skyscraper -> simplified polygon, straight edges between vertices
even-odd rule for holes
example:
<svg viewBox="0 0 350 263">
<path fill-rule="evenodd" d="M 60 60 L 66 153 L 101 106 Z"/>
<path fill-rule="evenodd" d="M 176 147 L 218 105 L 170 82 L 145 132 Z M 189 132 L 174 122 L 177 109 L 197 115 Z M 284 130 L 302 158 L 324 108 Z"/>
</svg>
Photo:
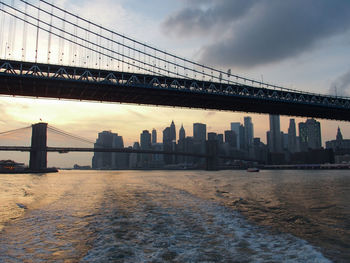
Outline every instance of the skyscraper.
<svg viewBox="0 0 350 263">
<path fill-rule="evenodd" d="M 295 119 L 290 119 L 290 122 L 288 130 L 288 149 L 291 153 L 295 153 L 297 150 L 297 143 L 296 130 Z"/>
<path fill-rule="evenodd" d="M 151 135 L 148 130 L 144 130 L 140 135 L 140 139 L 141 149 L 143 150 L 147 150 L 151 149 Z"/>
<path fill-rule="evenodd" d="M 225 143 L 227 143 L 232 147 L 237 148 L 237 136 L 235 132 L 236 131 L 228 130 L 224 132 L 225 138 Z"/>
<path fill-rule="evenodd" d="M 206 141 L 206 124 L 198 123 L 194 123 L 193 126 L 193 138 L 195 141 L 199 141 L 203 142 Z"/>
<path fill-rule="evenodd" d="M 305 123 L 299 123 L 299 133 L 301 145 L 301 150 L 306 151 L 308 148 L 313 149 L 320 149 L 322 146 L 321 137 L 321 133 L 320 122 L 319 122 L 314 119 L 307 119 Z"/>
<path fill-rule="evenodd" d="M 231 130 L 234 131 L 237 137 L 237 149 L 240 149 L 241 147 L 240 141 L 241 143 L 240 136 L 240 129 L 241 131 L 240 126 L 242 125 L 238 122 L 232 122 L 231 125 Z"/>
<path fill-rule="evenodd" d="M 152 144 L 156 144 L 157 142 L 157 133 L 155 129 L 153 129 L 152 132 Z"/>
<path fill-rule="evenodd" d="M 140 145 L 142 150 L 150 150 L 151 148 L 151 135 L 148 130 L 144 130 L 140 135 Z M 142 153 L 141 158 L 142 167 L 149 167 L 149 166 L 151 159 L 151 155 L 147 154 L 143 154 Z"/>
<path fill-rule="evenodd" d="M 269 115 L 270 127 L 268 142 L 269 142 L 269 149 L 271 153 L 278 153 L 282 152 L 282 141 L 280 127 L 280 116 L 278 115 Z"/>
<path fill-rule="evenodd" d="M 168 127 L 163 130 L 163 147 L 164 151 L 172 151 L 172 142 L 171 131 L 170 127 Z M 164 160 L 165 164 L 171 164 L 172 162 L 172 156 L 168 155 L 164 155 Z"/>
<path fill-rule="evenodd" d="M 94 168 L 98 168 L 111 169 L 113 164 L 112 163 L 112 153 L 110 152 L 95 152 L 92 161 L 92 167 Z M 113 146 L 113 141 L 115 136 L 118 136 L 118 134 L 115 134 L 110 131 L 104 131 L 100 133 L 99 132 L 95 145 L 94 143 L 94 148 L 112 148 Z"/>
<path fill-rule="evenodd" d="M 181 127 L 179 131 L 179 140 L 184 140 L 186 136 L 185 130 L 182 124 Z"/>
<path fill-rule="evenodd" d="M 176 130 L 175 125 L 173 120 L 170 126 L 170 137 L 171 141 L 176 141 Z"/>
<path fill-rule="evenodd" d="M 245 142 L 248 147 L 253 144 L 254 132 L 253 124 L 252 121 L 251 117 L 247 116 L 249 117 L 244 117 L 245 136 Z"/>
</svg>

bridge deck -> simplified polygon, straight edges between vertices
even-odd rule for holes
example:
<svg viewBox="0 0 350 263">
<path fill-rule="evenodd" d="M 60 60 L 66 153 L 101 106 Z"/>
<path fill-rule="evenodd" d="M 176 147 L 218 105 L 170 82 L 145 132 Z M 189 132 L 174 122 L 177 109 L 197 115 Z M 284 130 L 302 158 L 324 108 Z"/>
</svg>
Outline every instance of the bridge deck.
<svg viewBox="0 0 350 263">
<path fill-rule="evenodd" d="M 27 62 L 0 60 L 0 94 L 5 95 L 50 98 L 90 101 L 113 102 L 195 108 L 231 111 L 251 112 L 295 116 L 300 116 L 350 121 L 350 99 L 344 98 L 279 89 L 272 89 L 232 83 L 221 83 L 164 76 L 155 76 L 147 74 L 111 71 L 66 66 L 43 64 L 36 64 Z"/>
</svg>

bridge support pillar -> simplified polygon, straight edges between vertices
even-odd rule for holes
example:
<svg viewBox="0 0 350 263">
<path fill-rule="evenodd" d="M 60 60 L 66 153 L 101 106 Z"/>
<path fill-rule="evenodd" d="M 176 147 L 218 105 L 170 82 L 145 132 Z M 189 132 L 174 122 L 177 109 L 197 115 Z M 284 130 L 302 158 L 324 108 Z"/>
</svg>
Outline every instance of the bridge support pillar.
<svg viewBox="0 0 350 263">
<path fill-rule="evenodd" d="M 30 157 L 29 166 L 30 170 L 37 171 L 47 169 L 47 123 L 39 123 L 32 125 L 32 133 L 31 146 Z"/>
<path fill-rule="evenodd" d="M 210 171 L 214 171 L 218 170 L 218 142 L 215 140 L 210 140 L 206 141 L 206 154 L 210 156 L 206 158 L 206 170 Z"/>
</svg>

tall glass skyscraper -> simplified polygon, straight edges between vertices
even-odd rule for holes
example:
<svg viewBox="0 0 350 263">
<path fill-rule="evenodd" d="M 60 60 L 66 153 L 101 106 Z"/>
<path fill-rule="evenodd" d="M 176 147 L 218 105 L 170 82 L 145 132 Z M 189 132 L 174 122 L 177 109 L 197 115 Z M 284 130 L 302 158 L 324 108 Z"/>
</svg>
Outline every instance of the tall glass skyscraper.
<svg viewBox="0 0 350 263">
<path fill-rule="evenodd" d="M 278 153 L 282 152 L 282 142 L 280 126 L 280 116 L 278 115 L 269 115 L 270 126 L 269 137 L 269 145 L 268 145 L 270 152 L 274 153 Z"/>
</svg>

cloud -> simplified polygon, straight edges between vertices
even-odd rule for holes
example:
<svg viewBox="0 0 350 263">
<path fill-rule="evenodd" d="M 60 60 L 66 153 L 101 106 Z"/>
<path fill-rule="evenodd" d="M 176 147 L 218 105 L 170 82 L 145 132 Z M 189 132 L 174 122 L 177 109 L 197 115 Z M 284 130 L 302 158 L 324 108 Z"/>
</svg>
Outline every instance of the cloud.
<svg viewBox="0 0 350 263">
<path fill-rule="evenodd" d="M 344 96 L 350 96 L 350 69 L 349 71 L 337 78 L 332 84 L 330 88 L 329 92 L 331 95 L 335 95 L 335 92 L 337 95 Z"/>
<path fill-rule="evenodd" d="M 194 35 L 201 35 L 204 39 L 212 35 L 211 41 L 206 45 L 202 45 L 200 52 L 200 62 L 223 66 L 230 66 L 235 65 L 243 67 L 247 67 L 276 62 L 299 55 L 314 48 L 318 42 L 334 35 L 343 33 L 350 29 L 350 2 L 346 0 L 337 0 L 333 1 L 323 0 L 247 0 L 207 0 L 203 2 L 196 0 L 187 0 L 184 8 L 177 12 L 170 15 L 163 23 L 163 29 L 179 36 L 188 37 Z"/>
</svg>

